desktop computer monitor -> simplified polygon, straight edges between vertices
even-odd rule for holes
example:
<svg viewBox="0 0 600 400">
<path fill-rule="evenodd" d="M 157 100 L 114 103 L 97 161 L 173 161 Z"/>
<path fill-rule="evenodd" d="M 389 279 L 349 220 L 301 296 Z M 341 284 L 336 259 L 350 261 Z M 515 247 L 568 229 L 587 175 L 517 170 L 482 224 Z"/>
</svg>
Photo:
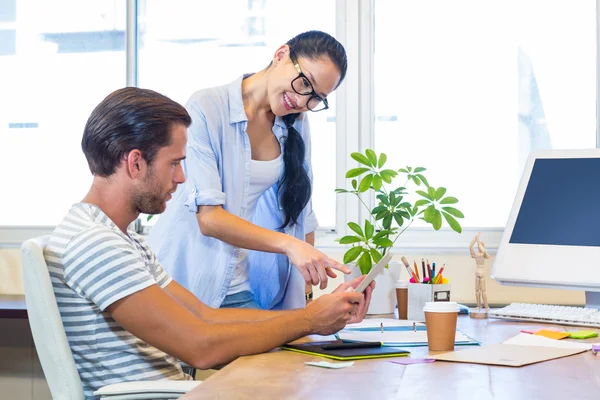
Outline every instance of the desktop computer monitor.
<svg viewBox="0 0 600 400">
<path fill-rule="evenodd" d="M 600 149 L 580 150 L 548 150 L 532 152 L 527 160 L 513 206 L 493 264 L 491 276 L 501 284 L 563 289 L 582 290 L 586 291 L 586 307 L 600 309 Z"/>
</svg>

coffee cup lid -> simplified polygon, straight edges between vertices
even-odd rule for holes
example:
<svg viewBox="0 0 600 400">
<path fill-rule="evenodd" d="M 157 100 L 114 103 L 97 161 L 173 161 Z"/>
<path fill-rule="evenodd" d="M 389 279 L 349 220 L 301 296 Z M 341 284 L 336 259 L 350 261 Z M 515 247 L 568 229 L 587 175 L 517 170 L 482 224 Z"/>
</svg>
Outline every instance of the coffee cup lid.
<svg viewBox="0 0 600 400">
<path fill-rule="evenodd" d="M 397 282 L 396 280 L 395 287 L 398 288 L 408 288 L 408 286 L 409 282 L 405 280 L 398 280 Z"/>
<path fill-rule="evenodd" d="M 458 312 L 459 308 L 456 302 L 440 301 L 442 302 L 426 302 L 423 311 L 426 312 Z"/>
</svg>

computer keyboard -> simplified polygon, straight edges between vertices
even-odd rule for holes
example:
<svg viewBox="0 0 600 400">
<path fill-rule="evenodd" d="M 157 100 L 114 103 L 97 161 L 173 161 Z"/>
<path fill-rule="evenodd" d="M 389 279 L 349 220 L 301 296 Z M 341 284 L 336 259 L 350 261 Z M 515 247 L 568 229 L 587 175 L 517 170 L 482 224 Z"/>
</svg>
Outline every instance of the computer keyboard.
<svg viewBox="0 0 600 400">
<path fill-rule="evenodd" d="M 498 318 L 525 321 L 589 327 L 600 328 L 600 312 L 595 309 L 579 307 L 561 306 L 538 304 L 516 303 L 512 303 L 505 307 L 497 309 L 490 309 L 488 316 L 491 318 Z"/>
</svg>

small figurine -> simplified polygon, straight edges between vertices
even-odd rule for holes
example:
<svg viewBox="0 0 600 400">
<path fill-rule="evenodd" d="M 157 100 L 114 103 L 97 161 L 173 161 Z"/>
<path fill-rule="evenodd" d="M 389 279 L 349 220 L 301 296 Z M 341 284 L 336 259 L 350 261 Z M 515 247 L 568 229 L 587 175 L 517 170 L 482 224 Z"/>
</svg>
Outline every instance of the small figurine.
<svg viewBox="0 0 600 400">
<path fill-rule="evenodd" d="M 484 243 L 480 238 L 481 232 L 479 232 L 471 242 L 469 248 L 472 258 L 474 258 L 476 262 L 476 290 L 477 312 L 480 312 L 482 305 L 485 309 L 485 316 L 487 316 L 487 311 L 489 311 L 489 307 L 487 299 L 486 286 L 484 267 L 485 259 L 491 258 L 485 250 Z M 475 243 L 477 243 L 477 251 L 474 250 Z M 473 317 L 477 317 L 475 314 Z"/>
</svg>

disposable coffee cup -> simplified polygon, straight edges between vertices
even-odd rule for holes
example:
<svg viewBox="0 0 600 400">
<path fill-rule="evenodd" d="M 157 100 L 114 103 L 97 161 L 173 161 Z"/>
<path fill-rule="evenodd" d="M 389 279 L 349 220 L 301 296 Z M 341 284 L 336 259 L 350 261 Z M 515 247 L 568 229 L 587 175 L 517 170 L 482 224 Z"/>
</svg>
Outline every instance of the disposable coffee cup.
<svg viewBox="0 0 600 400">
<path fill-rule="evenodd" d="M 408 302 L 408 281 L 399 280 L 395 284 L 396 296 L 397 300 L 398 312 L 398 318 L 402 320 L 407 320 Z"/>
<path fill-rule="evenodd" d="M 423 309 L 425 316 L 427 335 L 429 350 L 434 351 L 450 351 L 454 350 L 457 320 L 459 309 L 456 302 L 426 302 Z"/>
</svg>

